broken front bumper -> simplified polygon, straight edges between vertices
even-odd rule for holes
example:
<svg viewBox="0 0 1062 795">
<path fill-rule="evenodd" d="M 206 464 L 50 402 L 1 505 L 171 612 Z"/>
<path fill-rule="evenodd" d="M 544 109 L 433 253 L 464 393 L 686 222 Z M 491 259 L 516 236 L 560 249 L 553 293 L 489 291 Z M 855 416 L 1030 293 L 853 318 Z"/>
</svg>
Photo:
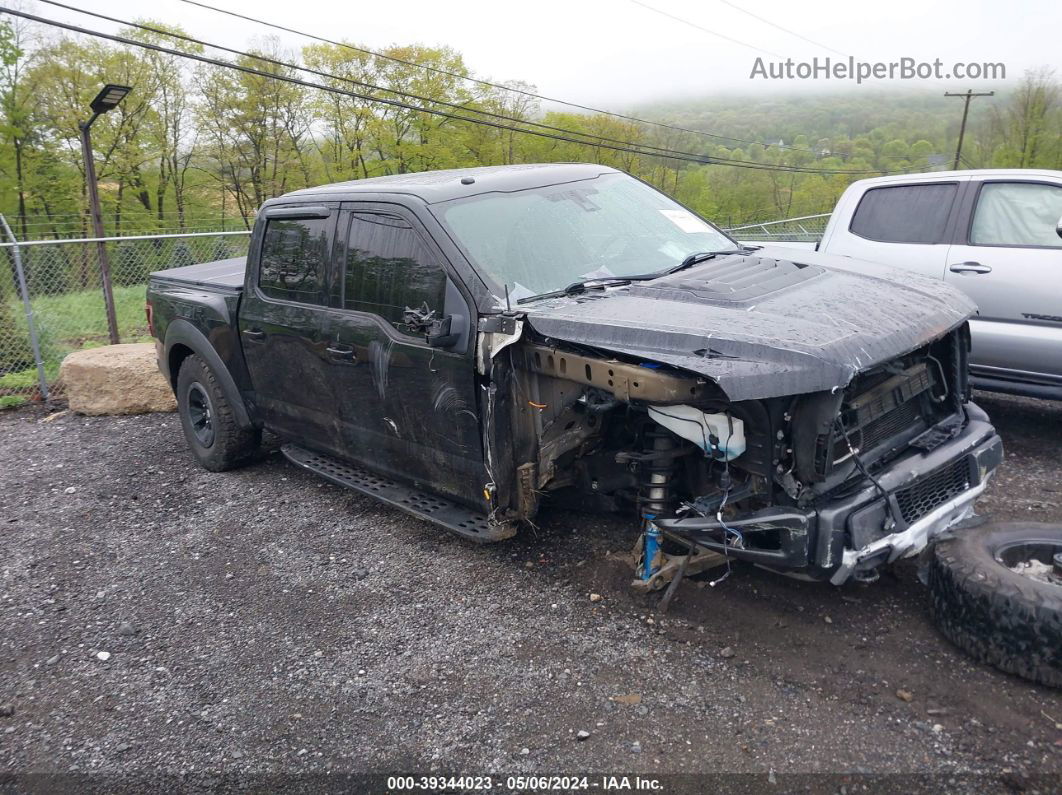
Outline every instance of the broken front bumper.
<svg viewBox="0 0 1062 795">
<path fill-rule="evenodd" d="M 936 535 L 968 516 L 1002 457 L 1002 442 L 982 410 L 972 403 L 966 406 L 968 421 L 960 434 L 928 453 L 913 450 L 874 475 L 887 497 L 869 481 L 854 491 L 828 497 L 815 509 L 774 508 L 727 520 L 727 526 L 743 534 L 745 548 L 727 547 L 729 555 L 779 570 L 840 584 L 859 571 L 867 571 L 922 550 Z M 713 518 L 656 520 L 662 531 L 720 552 L 723 548 L 716 540 L 720 526 Z M 771 547 L 756 545 L 759 538 L 772 537 Z"/>
</svg>

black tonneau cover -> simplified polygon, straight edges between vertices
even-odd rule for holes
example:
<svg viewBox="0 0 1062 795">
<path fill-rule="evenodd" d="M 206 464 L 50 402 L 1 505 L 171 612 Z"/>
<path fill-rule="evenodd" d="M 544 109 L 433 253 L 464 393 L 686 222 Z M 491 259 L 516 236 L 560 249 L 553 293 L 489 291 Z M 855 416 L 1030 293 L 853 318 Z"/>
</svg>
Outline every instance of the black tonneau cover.
<svg viewBox="0 0 1062 795">
<path fill-rule="evenodd" d="M 151 278 L 184 284 L 221 289 L 238 292 L 242 290 L 246 267 L 246 256 L 227 259 L 153 272 Z"/>
</svg>

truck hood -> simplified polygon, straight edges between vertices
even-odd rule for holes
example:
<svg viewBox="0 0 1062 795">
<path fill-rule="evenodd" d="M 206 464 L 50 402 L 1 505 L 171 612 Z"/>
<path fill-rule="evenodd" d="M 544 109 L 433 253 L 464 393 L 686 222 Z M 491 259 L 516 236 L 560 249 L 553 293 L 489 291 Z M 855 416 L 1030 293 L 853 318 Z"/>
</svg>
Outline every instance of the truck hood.
<svg viewBox="0 0 1062 795">
<path fill-rule="evenodd" d="M 967 320 L 977 307 L 963 294 L 938 280 L 860 260 L 775 247 L 743 254 L 722 256 L 676 274 L 606 292 L 544 302 L 528 309 L 527 322 L 540 335 L 689 370 L 714 382 L 733 401 L 786 396 L 845 387 L 858 372 L 911 351 L 947 333 Z"/>
</svg>

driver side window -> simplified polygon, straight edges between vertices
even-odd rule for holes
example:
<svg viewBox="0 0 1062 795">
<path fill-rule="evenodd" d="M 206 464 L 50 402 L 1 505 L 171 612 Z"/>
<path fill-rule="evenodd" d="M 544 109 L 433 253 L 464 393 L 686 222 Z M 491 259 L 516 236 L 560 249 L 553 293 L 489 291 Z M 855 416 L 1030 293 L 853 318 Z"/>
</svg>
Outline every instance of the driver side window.
<svg viewBox="0 0 1062 795">
<path fill-rule="evenodd" d="M 351 212 L 344 269 L 342 305 L 345 309 L 375 314 L 387 321 L 400 333 L 416 336 L 404 323 L 403 313 L 407 309 L 421 310 L 425 304 L 439 316 L 443 314 L 446 280 L 445 272 L 408 222 L 398 216 L 374 213 Z"/>
</svg>

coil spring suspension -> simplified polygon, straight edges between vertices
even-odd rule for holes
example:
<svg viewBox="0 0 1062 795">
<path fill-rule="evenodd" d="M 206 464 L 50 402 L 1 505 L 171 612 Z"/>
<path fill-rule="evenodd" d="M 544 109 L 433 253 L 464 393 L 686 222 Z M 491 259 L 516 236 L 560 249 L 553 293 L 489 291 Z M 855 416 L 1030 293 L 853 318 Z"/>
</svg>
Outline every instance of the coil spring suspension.
<svg viewBox="0 0 1062 795">
<path fill-rule="evenodd" d="M 642 514 L 648 519 L 669 512 L 674 499 L 673 488 L 675 457 L 666 454 L 675 449 L 675 442 L 670 432 L 663 429 L 650 429 L 645 432 L 645 450 L 648 455 L 641 465 L 639 487 L 639 500 Z"/>
<path fill-rule="evenodd" d="M 642 560 L 639 569 L 640 578 L 644 581 L 650 580 L 660 566 L 662 559 L 662 534 L 654 522 L 655 517 L 670 510 L 673 498 L 673 482 L 675 457 L 672 453 L 675 449 L 674 439 L 665 429 L 647 429 L 644 436 L 645 454 L 640 466 L 639 501 L 644 523 Z"/>
</svg>

